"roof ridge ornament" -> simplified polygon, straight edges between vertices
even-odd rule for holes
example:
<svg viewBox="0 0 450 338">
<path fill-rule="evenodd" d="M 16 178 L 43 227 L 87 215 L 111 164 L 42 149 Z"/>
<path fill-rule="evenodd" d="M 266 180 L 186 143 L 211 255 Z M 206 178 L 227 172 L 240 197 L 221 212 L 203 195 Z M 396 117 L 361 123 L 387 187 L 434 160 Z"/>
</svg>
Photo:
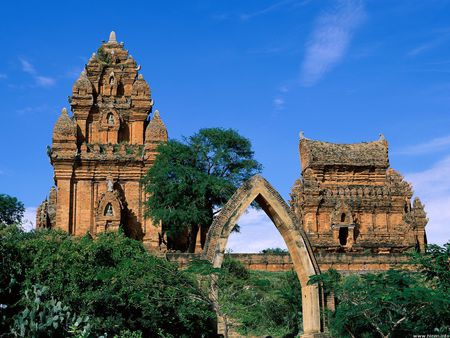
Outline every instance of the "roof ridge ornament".
<svg viewBox="0 0 450 338">
<path fill-rule="evenodd" d="M 386 141 L 386 139 L 383 133 L 380 133 L 379 136 L 379 141 Z"/>
</svg>

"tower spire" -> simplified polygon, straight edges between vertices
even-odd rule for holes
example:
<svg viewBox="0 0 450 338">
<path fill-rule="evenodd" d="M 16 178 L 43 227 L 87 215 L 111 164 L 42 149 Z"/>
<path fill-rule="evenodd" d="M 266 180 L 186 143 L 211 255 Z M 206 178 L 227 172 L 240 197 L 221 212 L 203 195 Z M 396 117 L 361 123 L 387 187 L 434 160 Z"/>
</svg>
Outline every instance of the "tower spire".
<svg viewBox="0 0 450 338">
<path fill-rule="evenodd" d="M 115 31 L 111 31 L 109 37 L 109 41 L 108 41 L 109 43 L 113 42 L 117 42 L 116 35 Z"/>
</svg>

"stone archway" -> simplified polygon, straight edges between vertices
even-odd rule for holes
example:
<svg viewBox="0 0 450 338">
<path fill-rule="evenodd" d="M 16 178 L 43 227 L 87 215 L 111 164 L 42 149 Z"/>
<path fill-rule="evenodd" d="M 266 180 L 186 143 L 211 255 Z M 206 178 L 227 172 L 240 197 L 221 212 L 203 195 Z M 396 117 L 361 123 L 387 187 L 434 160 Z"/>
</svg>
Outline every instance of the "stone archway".
<svg viewBox="0 0 450 338">
<path fill-rule="evenodd" d="M 309 277 L 320 273 L 318 265 L 314 257 L 310 244 L 295 215 L 277 191 L 260 174 L 251 178 L 242 185 L 225 205 L 220 213 L 214 220 L 209 230 L 203 252 L 204 258 L 210 261 L 216 269 L 221 267 L 228 238 L 234 225 L 252 202 L 257 202 L 276 226 L 285 242 L 292 259 L 294 267 L 300 281 L 302 290 L 303 325 L 304 331 L 303 338 L 322 337 L 320 310 L 319 289 L 317 285 L 307 285 Z"/>
</svg>

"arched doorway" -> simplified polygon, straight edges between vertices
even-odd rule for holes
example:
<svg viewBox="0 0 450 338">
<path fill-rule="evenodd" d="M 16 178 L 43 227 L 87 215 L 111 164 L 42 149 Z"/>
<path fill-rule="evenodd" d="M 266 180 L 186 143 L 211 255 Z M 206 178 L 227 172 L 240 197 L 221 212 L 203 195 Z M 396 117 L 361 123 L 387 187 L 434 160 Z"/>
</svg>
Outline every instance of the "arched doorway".
<svg viewBox="0 0 450 338">
<path fill-rule="evenodd" d="M 308 285 L 309 276 L 320 273 L 319 268 L 313 254 L 308 240 L 297 219 L 280 195 L 262 176 L 256 175 L 242 185 L 225 205 L 220 213 L 214 220 L 209 230 L 203 252 L 204 258 L 210 261 L 215 268 L 221 268 L 228 239 L 234 225 L 252 202 L 256 201 L 269 217 L 278 229 L 285 242 L 292 259 L 294 267 L 301 284 L 302 290 L 303 325 L 304 332 L 302 338 L 322 337 L 320 313 L 319 289 L 317 285 Z"/>
</svg>

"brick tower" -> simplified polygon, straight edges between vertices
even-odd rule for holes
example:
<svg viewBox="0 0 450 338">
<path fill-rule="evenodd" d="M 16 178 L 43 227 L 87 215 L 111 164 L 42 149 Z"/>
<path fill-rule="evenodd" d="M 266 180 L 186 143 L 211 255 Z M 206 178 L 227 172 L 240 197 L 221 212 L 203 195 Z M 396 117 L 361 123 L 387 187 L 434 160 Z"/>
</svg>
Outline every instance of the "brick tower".
<svg viewBox="0 0 450 338">
<path fill-rule="evenodd" d="M 140 68 L 121 42 L 117 42 L 115 33 L 111 32 L 109 40 L 101 45 L 97 52 L 92 55 L 80 76 L 73 86 L 70 102 L 72 118 L 64 108 L 53 129 L 52 147 L 48 151 L 54 170 L 55 187 L 50 191 L 49 198 L 42 203 L 37 212 L 37 227 L 56 227 L 77 236 L 89 233 L 94 236 L 102 231 L 118 229 L 121 224 L 126 234 L 133 238 L 142 240 L 147 247 L 156 248 L 160 247 L 161 231 L 160 227 L 154 227 L 149 219 L 145 219 L 143 209 L 144 193 L 140 180 L 154 161 L 158 143 L 167 141 L 167 130 L 157 110 L 149 122 L 149 117 L 152 112 L 153 103 L 149 86 L 139 72 Z"/>
<path fill-rule="evenodd" d="M 405 258 L 404 252 L 410 250 L 423 250 L 426 243 L 425 228 L 427 221 L 423 205 L 417 197 L 411 204 L 413 192 L 410 184 L 396 171 L 389 167 L 388 144 L 382 135 L 378 141 L 353 144 L 335 144 L 307 139 L 301 136 L 299 147 L 300 151 L 302 176 L 294 185 L 291 195 L 291 206 L 301 221 L 310 241 L 321 269 L 326 270 L 330 267 L 343 271 L 358 271 L 385 270 L 403 262 Z"/>
</svg>

